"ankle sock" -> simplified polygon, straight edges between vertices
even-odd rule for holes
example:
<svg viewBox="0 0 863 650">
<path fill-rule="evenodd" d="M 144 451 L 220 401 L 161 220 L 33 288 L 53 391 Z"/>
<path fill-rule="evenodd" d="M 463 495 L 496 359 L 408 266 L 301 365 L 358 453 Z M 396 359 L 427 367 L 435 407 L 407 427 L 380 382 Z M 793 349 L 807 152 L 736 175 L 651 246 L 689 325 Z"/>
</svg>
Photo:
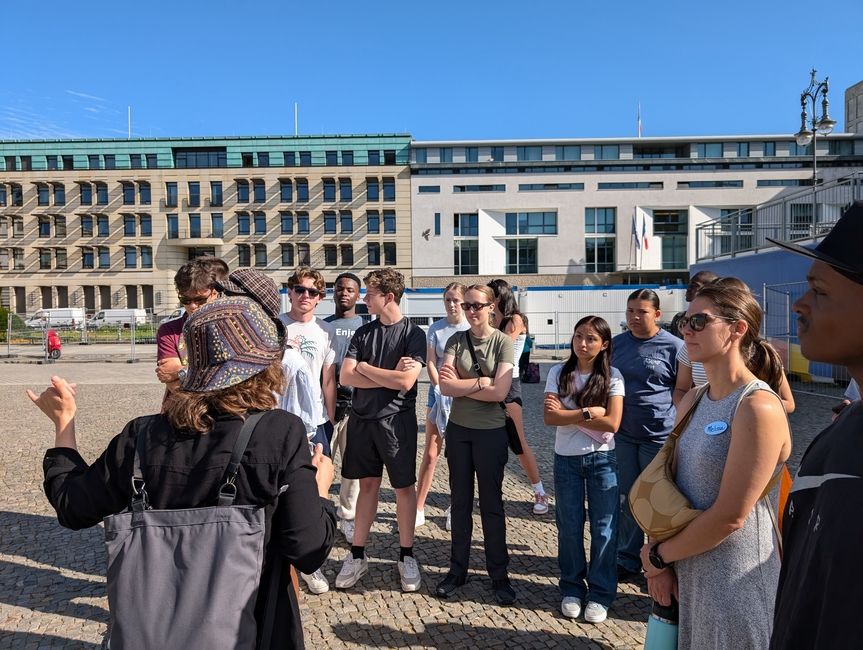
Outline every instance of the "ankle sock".
<svg viewBox="0 0 863 650">
<path fill-rule="evenodd" d="M 354 559 L 364 559 L 364 546 L 357 546 L 351 545 L 351 554 Z"/>
<path fill-rule="evenodd" d="M 400 547 L 400 559 L 399 561 L 403 562 L 405 557 L 408 556 L 413 557 L 413 547 Z"/>
<path fill-rule="evenodd" d="M 537 483 L 532 484 L 532 487 L 535 493 L 537 493 L 541 495 L 545 494 L 543 485 L 542 481 L 540 481 Z"/>
</svg>

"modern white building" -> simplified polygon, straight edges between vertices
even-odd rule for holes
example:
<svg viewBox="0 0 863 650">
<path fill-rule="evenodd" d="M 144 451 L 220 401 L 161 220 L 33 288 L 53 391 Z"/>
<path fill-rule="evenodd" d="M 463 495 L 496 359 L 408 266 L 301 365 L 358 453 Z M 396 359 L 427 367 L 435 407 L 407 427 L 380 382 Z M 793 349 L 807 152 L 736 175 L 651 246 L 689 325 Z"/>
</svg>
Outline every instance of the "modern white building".
<svg viewBox="0 0 863 650">
<path fill-rule="evenodd" d="M 812 148 L 798 146 L 791 134 L 780 135 L 597 139 L 477 141 L 413 141 L 411 147 L 411 207 L 413 286 L 441 286 L 451 281 L 484 282 L 493 277 L 506 277 L 519 286 L 668 283 L 685 282 L 689 267 L 696 259 L 695 230 L 699 225 L 766 202 L 812 183 Z M 839 134 L 818 138 L 819 180 L 825 182 L 863 169 L 863 134 Z"/>
</svg>

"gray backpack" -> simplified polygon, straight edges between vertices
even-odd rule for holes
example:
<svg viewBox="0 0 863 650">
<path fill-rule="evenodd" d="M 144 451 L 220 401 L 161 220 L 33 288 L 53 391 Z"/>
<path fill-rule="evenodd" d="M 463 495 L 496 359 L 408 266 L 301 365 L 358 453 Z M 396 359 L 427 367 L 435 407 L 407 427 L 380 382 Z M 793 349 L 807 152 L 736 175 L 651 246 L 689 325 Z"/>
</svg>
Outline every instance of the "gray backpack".
<svg viewBox="0 0 863 650">
<path fill-rule="evenodd" d="M 236 441 L 215 506 L 173 510 L 151 510 L 139 461 L 144 454 L 146 438 L 145 431 L 139 433 L 135 451 L 132 500 L 128 510 L 105 518 L 104 523 L 108 559 L 107 586 L 111 623 L 109 646 L 112 650 L 149 650 L 160 649 L 207 650 L 255 648 L 257 628 L 254 613 L 264 555 L 265 521 L 263 507 L 233 505 L 237 492 L 235 481 L 243 454 L 254 429 L 264 413 L 247 416 Z M 265 623 L 264 631 L 273 627 Z"/>
</svg>

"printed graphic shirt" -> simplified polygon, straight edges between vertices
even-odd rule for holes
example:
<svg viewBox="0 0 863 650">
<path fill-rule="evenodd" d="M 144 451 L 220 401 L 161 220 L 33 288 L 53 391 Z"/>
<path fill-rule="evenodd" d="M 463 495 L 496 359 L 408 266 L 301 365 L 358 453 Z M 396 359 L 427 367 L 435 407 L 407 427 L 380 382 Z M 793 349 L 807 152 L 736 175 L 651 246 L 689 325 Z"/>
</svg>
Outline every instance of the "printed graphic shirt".
<svg viewBox="0 0 863 650">
<path fill-rule="evenodd" d="M 315 404 L 319 405 L 320 413 L 317 418 L 317 424 L 324 424 L 328 419 L 321 388 L 321 378 L 322 370 L 335 362 L 335 328 L 329 323 L 317 317 L 308 322 L 301 322 L 293 320 L 286 312 L 279 317 L 286 326 L 288 344 L 294 349 L 299 352 L 308 365 L 313 381 L 312 385 L 314 392 L 313 400 Z"/>
</svg>

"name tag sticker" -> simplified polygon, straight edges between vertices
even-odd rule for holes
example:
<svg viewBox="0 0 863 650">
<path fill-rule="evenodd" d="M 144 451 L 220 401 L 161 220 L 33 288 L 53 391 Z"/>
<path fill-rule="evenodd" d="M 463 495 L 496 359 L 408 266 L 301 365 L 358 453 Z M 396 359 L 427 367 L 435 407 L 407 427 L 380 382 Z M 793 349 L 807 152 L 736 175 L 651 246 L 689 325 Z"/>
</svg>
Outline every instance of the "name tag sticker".
<svg viewBox="0 0 863 650">
<path fill-rule="evenodd" d="M 706 425 L 704 429 L 705 433 L 712 436 L 718 435 L 726 431 L 728 427 L 727 423 L 723 421 L 715 421 Z"/>
</svg>

